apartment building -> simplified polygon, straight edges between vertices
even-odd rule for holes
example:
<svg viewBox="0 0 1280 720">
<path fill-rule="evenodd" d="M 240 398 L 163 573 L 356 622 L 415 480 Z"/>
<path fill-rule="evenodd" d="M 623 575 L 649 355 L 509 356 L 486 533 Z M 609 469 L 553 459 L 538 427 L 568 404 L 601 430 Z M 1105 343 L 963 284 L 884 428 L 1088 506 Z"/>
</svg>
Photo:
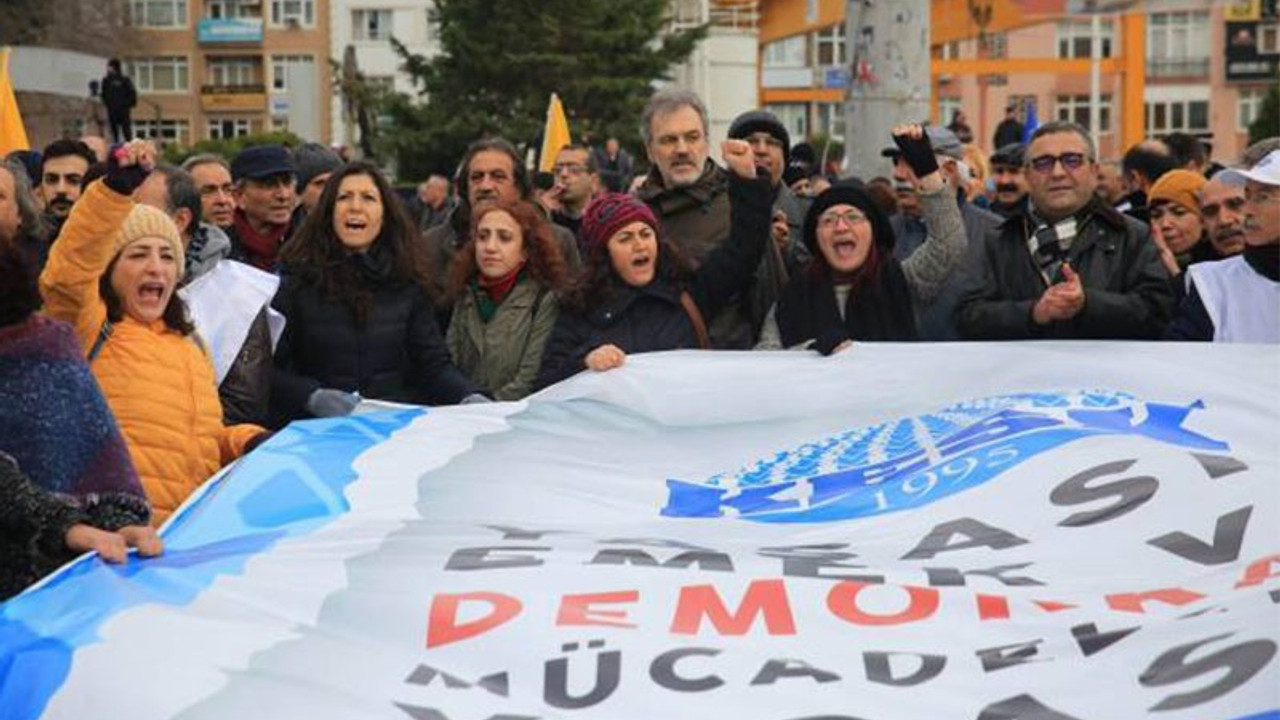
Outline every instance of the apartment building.
<svg viewBox="0 0 1280 720">
<path fill-rule="evenodd" d="M 1129 6 L 1128 15 L 1103 15 L 1100 29 L 1101 63 L 1098 136 L 1100 155 L 1113 158 L 1124 150 L 1122 135 L 1126 67 L 1123 60 L 1130 49 L 1142 55 L 1140 79 L 1143 133 L 1149 137 L 1184 131 L 1213 141 L 1216 158 L 1233 159 L 1247 143 L 1247 128 L 1257 112 L 1267 87 L 1277 82 L 1277 17 L 1275 0 L 1248 0 L 1230 3 L 1188 0 L 1154 0 Z M 963 111 L 979 145 L 987 149 L 1006 106 L 1013 105 L 1023 117 L 1034 104 L 1039 120 L 1070 119 L 1089 127 L 1091 78 L 1078 62 L 1091 58 L 1092 23 L 1087 15 L 1070 12 L 1084 3 L 1042 2 L 1047 12 L 1004 30 L 985 33 L 985 42 L 980 49 L 976 23 L 967 38 L 933 45 L 934 66 L 932 90 L 937 110 L 931 121 L 947 124 L 956 110 Z M 760 48 L 760 100 L 786 122 L 793 135 L 825 133 L 838 138 L 843 131 L 842 106 L 854 69 L 844 40 L 845 0 L 766 0 L 761 3 Z M 940 60 L 1010 59 L 1017 72 L 948 74 L 936 71 Z M 1135 47 L 1125 48 L 1126 37 Z"/>
<path fill-rule="evenodd" d="M 403 62 L 390 43 L 393 37 L 411 53 L 429 58 L 440 52 L 438 26 L 432 15 L 432 4 L 421 0 L 330 0 L 331 16 L 330 22 L 331 32 L 330 56 L 343 62 L 354 58 L 354 68 L 369 82 L 397 92 L 413 95 L 417 92 L 409 75 L 400 69 Z M 341 97 L 334 96 L 331 103 L 332 127 L 332 142 L 353 146 L 359 138 L 354 119 L 346 117 Z"/>
<path fill-rule="evenodd" d="M 127 38 L 120 56 L 140 95 L 133 116 L 137 136 L 186 145 L 205 139 L 238 137 L 266 131 L 288 129 L 305 138 L 323 141 L 330 136 L 329 98 L 331 94 L 329 0 L 124 0 Z"/>
</svg>

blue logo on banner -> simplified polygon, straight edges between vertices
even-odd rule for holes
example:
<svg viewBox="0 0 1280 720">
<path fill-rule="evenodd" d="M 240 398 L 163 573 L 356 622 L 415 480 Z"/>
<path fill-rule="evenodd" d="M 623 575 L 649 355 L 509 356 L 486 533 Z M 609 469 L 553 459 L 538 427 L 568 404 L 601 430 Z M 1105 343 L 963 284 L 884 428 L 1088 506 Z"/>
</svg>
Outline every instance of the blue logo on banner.
<svg viewBox="0 0 1280 720">
<path fill-rule="evenodd" d="M 668 479 L 668 499 L 661 515 L 688 518 L 733 517 L 769 523 L 810 523 L 846 520 L 915 508 L 980 485 L 1028 459 L 1081 438 L 1102 435 L 1139 436 L 1182 447 L 1204 450 L 1227 450 L 1227 444 L 1184 429 L 1181 424 L 1192 410 L 1204 408 L 1200 401 L 1186 407 L 1143 402 L 1126 394 L 1101 391 L 1089 392 L 1017 394 L 960 403 L 931 414 L 858 429 L 810 443 L 757 462 L 733 474 L 720 473 L 700 483 Z"/>
</svg>

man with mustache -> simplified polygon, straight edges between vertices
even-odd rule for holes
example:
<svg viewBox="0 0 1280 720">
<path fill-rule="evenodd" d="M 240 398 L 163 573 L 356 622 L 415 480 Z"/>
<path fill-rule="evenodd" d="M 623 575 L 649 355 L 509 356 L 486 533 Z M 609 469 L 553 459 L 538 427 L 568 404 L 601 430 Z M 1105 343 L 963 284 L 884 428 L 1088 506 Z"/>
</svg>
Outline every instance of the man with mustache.
<svg viewBox="0 0 1280 720">
<path fill-rule="evenodd" d="M 1023 169 L 1025 146 L 1022 142 L 1018 142 L 999 148 L 990 158 L 995 189 L 994 199 L 988 208 L 1003 219 L 1026 210 L 1028 188 Z"/>
<path fill-rule="evenodd" d="M 1223 342 L 1280 343 L 1280 150 L 1273 150 L 1250 168 L 1226 170 L 1215 176 L 1215 180 L 1241 189 L 1245 201 L 1241 207 L 1244 251 L 1225 260 L 1197 263 L 1187 269 L 1187 291 L 1174 322 L 1165 335 L 1166 339 Z"/>
<path fill-rule="evenodd" d="M 943 180 L 955 195 L 965 229 L 967 258 L 974 256 L 982 246 L 983 238 L 1000 224 L 1000 217 L 967 201 L 964 189 L 970 175 L 963 159 L 963 145 L 951 130 L 936 125 L 925 128 Z M 903 263 L 920 249 L 926 241 L 933 241 L 938 235 L 937 229 L 927 226 L 919 196 L 918 180 L 895 143 L 880 153 L 894 162 L 893 179 L 896 187 L 904 187 L 899 193 L 899 212 L 890 218 L 896 241 L 893 251 L 894 257 Z M 920 298 L 915 308 L 920 339 L 930 341 L 946 341 L 959 339 L 953 316 L 963 283 L 964 268 L 971 262 L 967 260 L 954 270 L 932 298 Z M 901 201 L 904 196 L 911 199 L 906 205 Z"/>
<path fill-rule="evenodd" d="M 986 238 L 956 308 L 956 324 L 963 338 L 978 340 L 1063 339 L 1152 339 L 1160 337 L 1172 314 L 1173 298 L 1167 273 L 1145 224 L 1115 211 L 1096 196 L 1098 155 L 1087 130 L 1073 122 L 1055 121 L 1039 126 L 1027 147 L 1024 168 L 1029 188 L 1028 211 L 1008 218 Z"/>
<path fill-rule="evenodd" d="M 425 231 L 421 240 L 431 266 L 432 283 L 438 310 L 437 318 L 442 333 L 448 328 L 452 306 L 448 301 L 446 289 L 454 255 L 469 238 L 472 210 L 482 203 L 494 201 L 514 202 L 531 199 L 532 181 L 519 153 L 509 141 L 500 137 L 489 137 L 471 143 L 458 167 L 455 178 L 458 198 L 446 220 Z M 568 229 L 553 224 L 553 232 L 562 254 L 571 271 L 575 272 L 582 266 L 576 238 Z"/>
<path fill-rule="evenodd" d="M 1208 239 L 1217 254 L 1224 258 L 1242 252 L 1244 248 L 1244 216 L 1243 211 L 1245 200 L 1243 186 L 1230 184 L 1224 181 L 1219 175 L 1215 175 L 1200 189 L 1198 196 L 1202 217 Z"/>
<path fill-rule="evenodd" d="M 51 229 L 49 237 L 55 240 L 76 201 L 80 198 L 82 180 L 96 159 L 92 150 L 82 142 L 76 140 L 62 139 L 51 143 L 43 149 L 40 172 L 40 182 L 37 193 L 44 206 L 44 216 Z"/>
</svg>

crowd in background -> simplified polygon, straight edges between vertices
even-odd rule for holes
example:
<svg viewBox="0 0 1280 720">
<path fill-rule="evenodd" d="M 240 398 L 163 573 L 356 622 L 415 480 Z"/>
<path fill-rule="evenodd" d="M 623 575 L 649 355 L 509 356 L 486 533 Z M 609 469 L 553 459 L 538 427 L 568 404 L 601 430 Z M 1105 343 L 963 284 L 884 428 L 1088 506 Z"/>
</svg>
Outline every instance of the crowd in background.
<svg viewBox="0 0 1280 720">
<path fill-rule="evenodd" d="M 376 164 L 346 160 L 322 144 L 251 146 L 232 158 L 198 154 L 173 167 L 147 141 L 57 140 L 38 152 L 14 153 L 0 168 L 0 599 L 16 592 L 79 552 L 93 550 L 118 563 L 130 546 L 147 556 L 163 550 L 155 530 L 209 477 L 293 420 L 347 415 L 365 399 L 431 405 L 516 400 L 584 371 L 610 372 L 636 353 L 688 348 L 838 353 L 864 341 L 1102 339 L 1280 343 L 1280 138 L 1265 140 L 1223 165 L 1211 161 L 1202 142 L 1178 136 L 1143 141 L 1116 159 L 1099 158 L 1087 131 L 1067 121 L 1040 125 L 1024 143 L 1007 127 L 991 156 L 974 146 L 961 117 L 949 128 L 903 124 L 884 139 L 891 177 L 839 177 L 767 111 L 743 113 L 713 159 L 705 106 L 694 93 L 670 88 L 652 96 L 639 122 L 648 168 L 643 171 L 615 139 L 560 148 L 551 174 L 531 173 L 514 144 L 502 138 L 479 138 L 468 148 L 452 178 L 429 176 L 406 203 Z"/>
</svg>

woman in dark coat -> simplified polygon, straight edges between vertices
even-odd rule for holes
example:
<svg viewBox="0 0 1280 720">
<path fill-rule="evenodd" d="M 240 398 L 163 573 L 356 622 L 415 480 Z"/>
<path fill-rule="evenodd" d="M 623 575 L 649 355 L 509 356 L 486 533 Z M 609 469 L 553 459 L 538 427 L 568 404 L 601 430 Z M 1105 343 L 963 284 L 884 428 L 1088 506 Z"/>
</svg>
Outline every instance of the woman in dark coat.
<svg viewBox="0 0 1280 720">
<path fill-rule="evenodd" d="M 432 305 L 426 291 L 428 274 L 422 256 L 415 250 L 414 227 L 389 184 L 374 165 L 352 161 L 335 172 L 326 185 L 316 208 L 281 253 L 282 280 L 272 305 L 286 317 L 286 327 L 277 347 L 272 385 L 272 412 L 278 424 L 299 418 L 347 415 L 363 398 L 422 404 L 453 404 L 472 397 L 483 398 L 475 384 L 452 363 L 433 316 Z"/>
<path fill-rule="evenodd" d="M 588 247 L 586 276 L 564 304 L 544 354 L 538 386 L 552 385 L 585 369 L 602 371 L 621 366 L 628 354 L 685 348 L 707 347 L 705 319 L 713 317 L 727 300 L 749 283 L 770 237 L 771 195 L 767 177 L 757 177 L 749 145 L 742 141 L 728 140 L 722 146 L 724 159 L 729 168 L 730 236 L 692 273 L 669 242 L 662 236 L 659 222 L 647 205 L 630 195 L 606 194 L 593 201 L 585 211 L 581 230 Z"/>
<path fill-rule="evenodd" d="M 917 180 L 930 228 L 930 239 L 903 264 L 893 257 L 894 231 L 880 207 L 860 185 L 840 182 L 817 196 L 806 214 L 802 237 L 814 260 L 791 279 L 764 324 L 758 349 L 813 348 L 826 356 L 854 341 L 912 341 L 918 339 L 913 298 L 930 299 L 961 263 L 964 245 L 963 226 L 954 196 L 956 191 L 943 183 L 932 147 L 920 125 L 896 127 L 893 136 Z"/>
</svg>

